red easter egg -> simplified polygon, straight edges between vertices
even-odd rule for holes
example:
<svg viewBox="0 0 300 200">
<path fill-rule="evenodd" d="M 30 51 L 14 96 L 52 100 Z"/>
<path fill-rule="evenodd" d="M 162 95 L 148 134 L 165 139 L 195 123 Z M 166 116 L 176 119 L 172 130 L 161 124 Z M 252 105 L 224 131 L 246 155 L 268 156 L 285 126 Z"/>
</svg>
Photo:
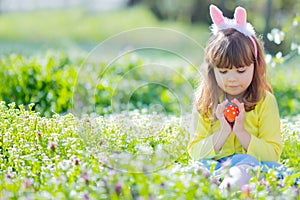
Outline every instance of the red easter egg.
<svg viewBox="0 0 300 200">
<path fill-rule="evenodd" d="M 227 106 L 226 107 L 224 113 L 224 115 L 227 121 L 231 123 L 232 123 L 236 120 L 235 119 L 239 114 L 239 110 L 237 105 L 231 103 Z"/>
</svg>

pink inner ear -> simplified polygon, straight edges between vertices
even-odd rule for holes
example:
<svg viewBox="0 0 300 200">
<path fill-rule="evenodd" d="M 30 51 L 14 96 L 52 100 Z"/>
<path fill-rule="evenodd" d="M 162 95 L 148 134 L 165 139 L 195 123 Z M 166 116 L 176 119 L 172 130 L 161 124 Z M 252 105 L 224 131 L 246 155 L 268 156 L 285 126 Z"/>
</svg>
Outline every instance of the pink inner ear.
<svg viewBox="0 0 300 200">
<path fill-rule="evenodd" d="M 225 23 L 224 21 L 224 17 L 222 12 L 214 5 L 210 5 L 210 15 L 214 24 L 218 26 L 223 24 Z"/>
<path fill-rule="evenodd" d="M 237 25 L 241 25 L 242 26 L 246 25 L 246 11 L 245 9 L 241 7 L 237 7 L 235 11 L 234 17 Z"/>
</svg>

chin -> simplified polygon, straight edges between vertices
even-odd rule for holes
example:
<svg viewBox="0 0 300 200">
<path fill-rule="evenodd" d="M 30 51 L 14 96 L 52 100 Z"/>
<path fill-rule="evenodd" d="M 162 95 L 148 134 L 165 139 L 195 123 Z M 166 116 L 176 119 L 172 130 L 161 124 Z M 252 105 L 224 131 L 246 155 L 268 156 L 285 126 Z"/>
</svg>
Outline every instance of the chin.
<svg viewBox="0 0 300 200">
<path fill-rule="evenodd" d="M 243 93 L 241 92 L 226 92 L 227 94 L 233 96 L 237 96 Z"/>
</svg>

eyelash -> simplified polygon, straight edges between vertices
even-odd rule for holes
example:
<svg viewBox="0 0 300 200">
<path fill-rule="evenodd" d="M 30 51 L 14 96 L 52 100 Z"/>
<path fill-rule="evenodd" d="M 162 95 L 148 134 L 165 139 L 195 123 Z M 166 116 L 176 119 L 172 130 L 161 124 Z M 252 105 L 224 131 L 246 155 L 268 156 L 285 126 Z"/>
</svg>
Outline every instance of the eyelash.
<svg viewBox="0 0 300 200">
<path fill-rule="evenodd" d="M 226 74 L 228 72 L 226 71 L 218 71 L 222 74 Z M 243 73 L 247 70 L 243 70 L 241 71 L 236 71 L 239 73 Z"/>
</svg>

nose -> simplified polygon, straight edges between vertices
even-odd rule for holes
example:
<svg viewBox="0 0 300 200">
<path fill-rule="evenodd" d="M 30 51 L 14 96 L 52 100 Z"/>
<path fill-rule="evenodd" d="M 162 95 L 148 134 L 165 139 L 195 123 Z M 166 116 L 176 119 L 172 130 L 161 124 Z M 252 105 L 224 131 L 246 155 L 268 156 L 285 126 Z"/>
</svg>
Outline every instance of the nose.
<svg viewBox="0 0 300 200">
<path fill-rule="evenodd" d="M 236 82 L 237 80 L 236 74 L 232 71 L 228 73 L 227 80 L 229 82 Z"/>
</svg>

